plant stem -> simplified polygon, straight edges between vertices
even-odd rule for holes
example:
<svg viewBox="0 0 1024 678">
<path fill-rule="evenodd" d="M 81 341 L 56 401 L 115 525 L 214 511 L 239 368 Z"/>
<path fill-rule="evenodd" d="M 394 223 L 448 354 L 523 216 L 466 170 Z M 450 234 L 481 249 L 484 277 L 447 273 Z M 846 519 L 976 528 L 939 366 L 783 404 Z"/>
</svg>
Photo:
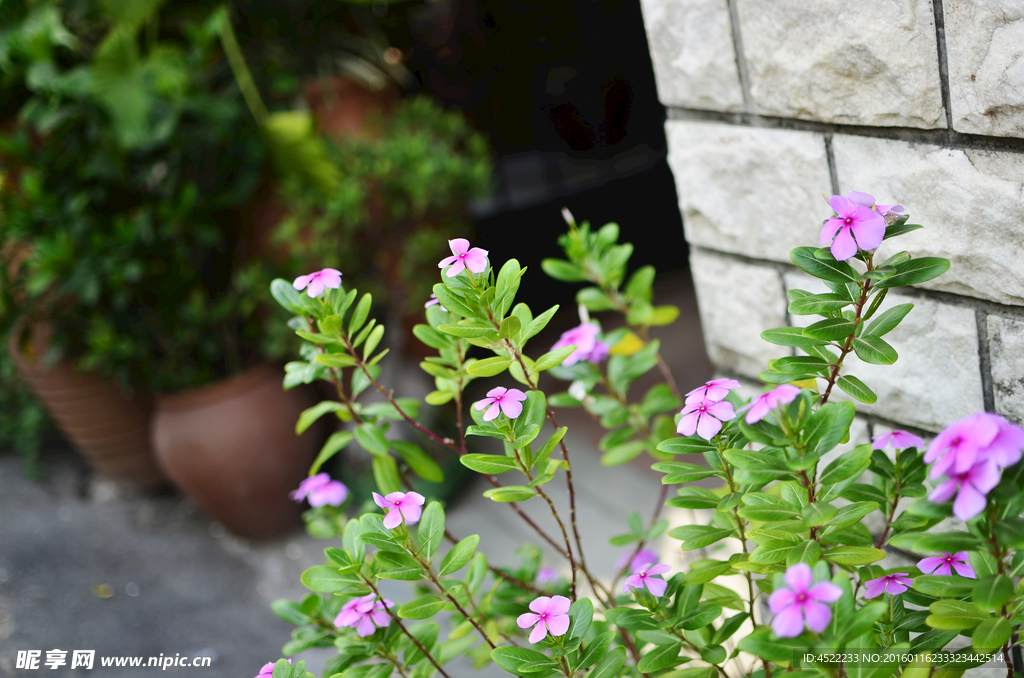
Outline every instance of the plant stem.
<svg viewBox="0 0 1024 678">
<path fill-rule="evenodd" d="M 611 591 L 615 591 L 617 587 L 617 582 L 628 570 L 633 559 L 639 554 L 646 542 L 645 538 L 641 538 L 626 564 L 618 571 L 609 587 Z M 668 484 L 662 484 L 659 494 L 654 512 L 649 522 L 648 530 L 657 522 L 665 502 L 668 488 Z"/>
<path fill-rule="evenodd" d="M 861 321 L 861 316 L 871 288 L 871 281 L 865 278 L 861 287 L 861 294 L 855 306 L 855 316 L 854 321 L 855 325 L 854 332 L 847 336 L 841 351 L 840 357 L 831 370 L 826 389 L 819 401 L 819 406 L 823 405 L 827 402 L 845 358 L 852 348 L 852 342 L 856 335 L 856 331 Z M 867 270 L 872 271 L 872 264 L 870 258 L 867 263 Z"/>
<path fill-rule="evenodd" d="M 446 598 L 455 606 L 459 613 L 463 615 L 479 633 L 487 644 L 493 649 L 497 648 L 471 614 L 467 612 L 455 598 L 444 587 L 439 581 L 432 571 L 431 566 L 423 561 L 419 555 L 412 549 L 406 548 L 407 553 L 421 566 L 430 580 L 441 593 Z"/>
<path fill-rule="evenodd" d="M 443 678 L 451 678 L 441 667 L 433 657 L 422 644 L 402 623 L 399 617 L 385 605 L 384 609 L 402 632 L 405 635 L 410 639 L 417 648 L 430 662 Z M 363 577 L 364 582 L 370 587 L 379 600 L 383 600 L 383 597 L 370 578 Z"/>
</svg>

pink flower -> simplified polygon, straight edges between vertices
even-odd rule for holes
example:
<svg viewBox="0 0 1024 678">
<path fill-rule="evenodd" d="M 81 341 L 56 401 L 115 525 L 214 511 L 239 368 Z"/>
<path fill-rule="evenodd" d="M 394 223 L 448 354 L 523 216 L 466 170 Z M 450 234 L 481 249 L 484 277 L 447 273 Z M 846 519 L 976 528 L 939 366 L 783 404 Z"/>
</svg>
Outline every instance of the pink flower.
<svg viewBox="0 0 1024 678">
<path fill-rule="evenodd" d="M 769 606 L 772 613 L 776 615 L 772 623 L 772 629 L 777 636 L 783 638 L 790 638 L 798 636 L 802 633 L 806 622 L 807 628 L 816 633 L 821 633 L 827 628 L 832 616 L 831 609 L 823 603 L 833 603 L 843 595 L 840 588 L 828 582 L 821 582 L 812 586 L 813 578 L 811 568 L 805 563 L 799 563 L 789 568 L 784 576 L 787 587 L 775 590 L 769 598 Z"/>
<path fill-rule="evenodd" d="M 773 409 L 781 404 L 787 404 L 793 401 L 800 392 L 801 388 L 788 384 L 783 384 L 770 391 L 759 396 L 749 405 L 745 420 L 746 424 L 753 424 L 761 420 Z"/>
<path fill-rule="evenodd" d="M 869 208 L 841 196 L 832 196 L 829 203 L 838 216 L 825 220 L 821 231 L 820 244 L 825 245 L 831 243 L 831 251 L 835 259 L 842 261 L 853 257 L 859 250 L 873 250 L 880 245 L 884 237 L 886 225 L 884 218 Z"/>
<path fill-rule="evenodd" d="M 953 506 L 953 512 L 959 519 L 966 521 L 982 513 L 987 505 L 987 494 L 998 485 L 1000 478 L 1000 470 L 992 460 L 980 460 L 965 473 L 959 474 L 949 474 L 948 479 L 941 483 L 929 494 L 928 499 L 934 503 L 944 503 L 956 496 Z"/>
<path fill-rule="evenodd" d="M 896 595 L 903 593 L 908 589 L 912 582 L 907 573 L 894 573 L 866 582 L 865 598 L 870 599 L 885 593 Z"/>
<path fill-rule="evenodd" d="M 394 603 L 387 599 L 375 600 L 375 594 L 371 593 L 363 597 L 350 600 L 343 605 L 340 612 L 334 620 L 334 625 L 339 628 L 348 627 L 354 627 L 360 637 L 366 637 L 374 633 L 377 628 L 385 628 L 390 624 L 391 618 L 386 609 L 393 607 Z"/>
<path fill-rule="evenodd" d="M 875 204 L 875 200 L 872 195 L 856 191 L 850 191 L 847 195 L 848 199 L 860 205 L 873 209 L 883 216 L 890 214 L 901 217 L 906 215 L 904 213 L 905 208 L 901 205 L 896 204 L 890 205 L 881 205 Z"/>
<path fill-rule="evenodd" d="M 629 587 L 632 586 L 638 589 L 647 588 L 650 593 L 656 597 L 661 597 L 665 593 L 667 586 L 667 582 L 660 578 L 656 578 L 655 575 L 662 575 L 670 571 L 671 567 L 667 564 L 661 564 L 651 565 L 647 564 L 640 567 L 629 577 L 625 581 L 623 585 L 623 592 L 629 592 Z"/>
<path fill-rule="evenodd" d="M 526 400 L 527 395 L 517 389 L 507 389 L 503 387 L 497 387 L 487 392 L 487 397 L 473 404 L 476 410 L 486 410 L 483 416 L 483 421 L 493 421 L 498 415 L 500 409 L 510 420 L 518 417 L 522 412 L 523 407 L 521 403 Z"/>
<path fill-rule="evenodd" d="M 954 570 L 962 577 L 976 579 L 976 574 L 969 562 L 968 554 L 965 550 L 954 554 L 942 553 L 938 556 L 925 558 L 918 563 L 918 567 L 923 573 L 950 576 Z"/>
<path fill-rule="evenodd" d="M 568 598 L 556 595 L 552 597 L 541 596 L 533 600 L 528 607 L 533 613 L 524 613 L 518 617 L 517 624 L 522 629 L 533 627 L 529 637 L 531 643 L 538 643 L 547 636 L 548 632 L 553 636 L 560 636 L 565 634 L 569 628 L 570 620 L 568 613 L 571 604 Z"/>
<path fill-rule="evenodd" d="M 299 290 L 306 289 L 308 296 L 312 298 L 319 296 L 323 292 L 325 288 L 338 289 L 341 284 L 341 273 L 335 269 L 325 268 L 320 271 L 298 277 L 294 280 L 293 285 L 294 289 Z"/>
<path fill-rule="evenodd" d="M 713 401 L 708 399 L 698 402 L 688 402 L 681 411 L 682 416 L 677 427 L 677 432 L 682 435 L 691 436 L 695 433 L 705 440 L 711 440 L 722 428 L 722 422 L 731 420 L 736 416 L 732 404 L 726 401 Z"/>
<path fill-rule="evenodd" d="M 337 506 L 341 505 L 347 497 L 348 493 L 347 487 L 339 481 L 331 480 L 328 474 L 320 473 L 305 479 L 301 482 L 298 489 L 289 495 L 294 500 L 300 502 L 307 498 L 309 503 L 312 507 L 318 507 L 326 505 Z"/>
<path fill-rule="evenodd" d="M 659 559 L 658 554 L 653 551 L 646 549 L 640 549 L 631 559 L 631 554 L 627 553 L 622 556 L 616 564 L 616 568 L 620 569 L 628 565 L 629 571 L 635 571 L 645 565 L 652 565 L 657 563 Z"/>
<path fill-rule="evenodd" d="M 558 573 L 552 567 L 542 567 L 539 571 L 536 577 L 536 582 L 540 584 L 554 583 L 558 578 Z"/>
<path fill-rule="evenodd" d="M 873 449 L 881 450 L 890 445 L 896 450 L 900 450 L 912 447 L 923 448 L 923 443 L 922 439 L 908 432 L 900 430 L 896 430 L 886 434 L 879 434 L 873 438 Z"/>
<path fill-rule="evenodd" d="M 601 329 L 591 323 L 585 323 L 562 334 L 558 341 L 551 347 L 552 351 L 568 346 L 573 345 L 577 347 L 561 364 L 568 367 L 582 360 L 588 361 L 593 364 L 598 364 L 608 356 L 609 348 L 607 344 L 596 339 Z"/>
<path fill-rule="evenodd" d="M 386 510 L 387 514 L 382 522 L 386 529 L 394 529 L 403 523 L 403 518 L 406 525 L 411 525 L 418 522 L 422 513 L 421 507 L 425 500 L 423 496 L 416 492 L 392 492 L 385 496 L 380 495 L 374 491 L 373 498 L 375 503 Z"/>
<path fill-rule="evenodd" d="M 731 389 L 741 388 L 741 383 L 733 379 L 721 378 L 706 382 L 705 384 L 687 393 L 685 403 L 687 404 L 704 400 L 721 401 L 727 396 Z"/>
<path fill-rule="evenodd" d="M 944 473 L 959 476 L 965 474 L 980 461 L 991 461 L 1001 468 L 1013 465 L 1021 459 L 1021 450 L 1024 446 L 1024 429 L 994 414 L 980 412 L 950 424 L 933 440 L 924 457 L 925 463 L 933 463 L 929 476 L 934 479 Z"/>
<path fill-rule="evenodd" d="M 447 309 L 441 305 L 435 294 L 432 293 L 429 300 L 424 304 L 424 308 L 428 308 L 433 305 L 438 305 L 441 311 L 447 311 Z"/>
<path fill-rule="evenodd" d="M 449 240 L 449 245 L 453 255 L 444 259 L 437 265 L 440 269 L 450 266 L 446 273 L 446 277 L 454 277 L 467 268 L 474 273 L 482 273 L 487 267 L 487 251 L 480 248 L 471 248 L 468 240 L 461 238 Z"/>
<path fill-rule="evenodd" d="M 259 673 L 255 678 L 272 678 L 273 671 L 275 666 L 275 662 L 269 662 L 261 668 Z M 290 665 L 292 663 L 291 659 L 286 659 Z"/>
</svg>

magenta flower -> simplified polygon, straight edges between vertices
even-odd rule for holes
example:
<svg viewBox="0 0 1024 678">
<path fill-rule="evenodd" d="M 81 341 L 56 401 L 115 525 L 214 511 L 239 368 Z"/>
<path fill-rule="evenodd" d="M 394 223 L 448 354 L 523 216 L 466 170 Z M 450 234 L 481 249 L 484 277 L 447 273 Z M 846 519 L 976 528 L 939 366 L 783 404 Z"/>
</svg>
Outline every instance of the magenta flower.
<svg viewBox="0 0 1024 678">
<path fill-rule="evenodd" d="M 825 220 L 821 232 L 820 243 L 825 246 L 831 242 L 831 251 L 835 259 L 842 261 L 853 257 L 859 250 L 873 250 L 880 245 L 884 237 L 886 225 L 884 218 L 876 212 L 847 198 L 840 196 L 832 196 L 829 203 L 838 216 Z"/>
<path fill-rule="evenodd" d="M 552 597 L 541 596 L 533 600 L 528 607 L 533 613 L 524 613 L 518 617 L 517 624 L 522 629 L 533 627 L 529 637 L 531 643 L 538 643 L 547 636 L 548 632 L 553 636 L 562 636 L 567 632 L 570 622 L 568 611 L 571 605 L 570 600 L 563 596 L 556 595 Z"/>
<path fill-rule="evenodd" d="M 950 576 L 954 570 L 962 577 L 976 579 L 976 574 L 969 562 L 968 554 L 965 550 L 954 554 L 943 553 L 936 557 L 923 558 L 918 564 L 918 568 L 924 573 Z"/>
<path fill-rule="evenodd" d="M 424 308 L 428 308 L 433 305 L 438 305 L 441 311 L 447 311 L 447 309 L 441 305 L 435 294 L 431 293 L 430 298 L 424 305 Z"/>
<path fill-rule="evenodd" d="M 542 567 L 539 571 L 536 577 L 536 582 L 540 584 L 552 583 L 558 580 L 558 573 L 552 567 Z"/>
<path fill-rule="evenodd" d="M 888 205 L 879 205 L 875 203 L 875 199 L 872 195 L 856 191 L 851 191 L 847 194 L 847 198 L 858 204 L 874 210 L 884 216 L 890 214 L 901 217 L 905 216 L 904 212 L 905 208 L 901 205 L 896 204 Z"/>
<path fill-rule="evenodd" d="M 865 598 L 868 599 L 876 597 L 884 593 L 889 593 L 893 595 L 897 595 L 906 591 L 910 586 L 912 582 L 907 573 L 894 573 L 866 582 Z"/>
<path fill-rule="evenodd" d="M 334 625 L 339 628 L 348 627 L 355 628 L 357 633 L 360 637 L 366 637 L 374 633 L 377 628 L 385 628 L 390 624 L 391 618 L 386 609 L 393 607 L 394 603 L 387 599 L 375 600 L 375 594 L 371 593 L 363 597 L 350 600 L 343 605 L 340 612 L 334 620 Z"/>
<path fill-rule="evenodd" d="M 527 395 L 517 389 L 507 389 L 503 387 L 497 387 L 487 392 L 487 397 L 473 404 L 476 410 L 487 410 L 482 417 L 484 421 L 493 421 L 498 415 L 500 409 L 510 420 L 518 417 L 522 412 L 523 407 L 521 403 L 526 400 Z"/>
<path fill-rule="evenodd" d="M 629 587 L 632 586 L 638 589 L 646 587 L 649 592 L 656 597 L 661 597 L 665 593 L 667 586 L 667 582 L 663 579 L 655 577 L 658 575 L 662 575 L 670 571 L 671 567 L 667 564 L 660 564 L 652 565 L 648 564 L 640 567 L 629 577 L 625 581 L 623 585 L 623 592 L 629 592 Z"/>
<path fill-rule="evenodd" d="M 623 555 L 616 564 L 616 568 L 620 569 L 627 566 L 630 572 L 634 571 L 646 565 L 652 565 L 657 563 L 659 559 L 658 554 L 653 551 L 646 549 L 640 549 L 632 558 L 630 552 Z"/>
<path fill-rule="evenodd" d="M 580 325 L 562 334 L 558 341 L 551 347 L 552 351 L 572 345 L 577 347 L 561 364 L 568 367 L 580 361 L 586 361 L 597 365 L 609 355 L 609 345 L 597 339 L 600 329 L 592 323 L 584 323 Z"/>
<path fill-rule="evenodd" d="M 695 433 L 705 440 L 711 440 L 723 427 L 722 422 L 732 420 L 735 416 L 735 412 L 731 403 L 724 401 L 703 400 L 699 402 L 688 402 L 681 411 L 682 417 L 677 424 L 677 432 L 682 435 L 691 436 Z"/>
<path fill-rule="evenodd" d="M 317 507 L 326 505 L 339 506 L 344 502 L 348 495 L 348 488 L 339 481 L 331 480 L 327 473 L 320 473 L 305 479 L 300 483 L 299 488 L 289 495 L 293 500 L 300 502 L 307 498 L 310 506 Z"/>
<path fill-rule="evenodd" d="M 772 629 L 779 638 L 790 638 L 799 636 L 804 630 L 805 622 L 807 628 L 816 633 L 821 633 L 827 628 L 832 616 L 831 609 L 824 603 L 833 603 L 841 597 L 842 591 L 837 586 L 825 581 L 812 585 L 813 579 L 811 568 L 805 563 L 799 563 L 789 568 L 785 575 L 785 583 L 790 588 L 781 588 L 774 591 L 769 598 L 769 606 L 772 613 L 776 615 L 772 623 Z"/>
<path fill-rule="evenodd" d="M 753 424 L 763 419 L 771 410 L 780 405 L 791 403 L 800 392 L 801 388 L 788 384 L 783 384 L 770 391 L 759 396 L 749 405 L 745 420 L 746 424 Z"/>
<path fill-rule="evenodd" d="M 891 445 L 894 450 L 900 450 L 912 447 L 923 448 L 923 443 L 922 439 L 908 432 L 900 430 L 896 430 L 886 434 L 879 434 L 873 438 L 873 449 L 882 450 L 887 446 Z"/>
<path fill-rule="evenodd" d="M 998 485 L 1000 478 L 1000 470 L 992 460 L 980 460 L 965 473 L 959 474 L 949 474 L 948 479 L 938 485 L 928 496 L 929 500 L 934 503 L 944 503 L 956 496 L 953 506 L 953 513 L 961 520 L 966 521 L 982 513 L 987 505 L 987 494 Z"/>
<path fill-rule="evenodd" d="M 261 668 L 259 673 L 255 678 L 272 678 L 273 671 L 275 666 L 275 662 L 269 662 Z M 291 659 L 286 659 L 290 665 L 292 663 Z"/>
<path fill-rule="evenodd" d="M 965 474 L 981 461 L 992 461 L 997 467 L 1004 468 L 1014 464 L 1021 459 L 1021 450 L 1024 446 L 1024 429 L 994 414 L 980 412 L 950 424 L 933 440 L 924 457 L 924 462 L 933 464 L 929 475 L 933 480 L 943 473 L 959 476 Z"/>
<path fill-rule="evenodd" d="M 325 288 L 338 289 L 341 284 L 341 272 L 331 268 L 325 268 L 320 271 L 297 277 L 293 283 L 293 288 L 300 291 L 305 288 L 308 296 L 312 298 L 317 297 L 323 292 Z"/>
<path fill-rule="evenodd" d="M 394 529 L 403 523 L 403 518 L 406 525 L 413 525 L 419 521 L 422 513 L 421 507 L 425 500 L 423 496 L 416 492 L 392 492 L 385 496 L 380 495 L 374 491 L 373 498 L 375 503 L 386 510 L 387 514 L 382 522 L 386 529 Z"/>
<path fill-rule="evenodd" d="M 480 248 L 471 248 L 468 240 L 461 238 L 449 240 L 449 245 L 453 255 L 444 259 L 438 264 L 439 269 L 450 266 L 446 273 L 446 277 L 454 277 L 467 268 L 474 273 L 482 273 L 487 267 L 487 251 Z"/>
<path fill-rule="evenodd" d="M 704 385 L 690 391 L 686 395 L 685 403 L 687 404 L 704 400 L 719 401 L 723 400 L 732 389 L 741 388 L 741 383 L 733 379 L 721 378 L 706 382 Z"/>
</svg>

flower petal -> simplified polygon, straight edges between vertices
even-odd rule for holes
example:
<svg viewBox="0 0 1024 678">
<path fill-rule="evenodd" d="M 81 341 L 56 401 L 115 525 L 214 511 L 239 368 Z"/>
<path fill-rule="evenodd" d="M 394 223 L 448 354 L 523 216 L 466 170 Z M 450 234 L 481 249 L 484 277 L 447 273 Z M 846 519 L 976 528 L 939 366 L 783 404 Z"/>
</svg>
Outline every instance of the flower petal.
<svg viewBox="0 0 1024 678">
<path fill-rule="evenodd" d="M 886 580 L 885 576 L 880 578 L 871 580 L 865 583 L 865 598 L 868 599 L 874 598 L 884 593 L 886 586 Z"/>
<path fill-rule="evenodd" d="M 515 400 L 510 399 L 506 397 L 501 400 L 500 408 L 509 419 L 517 418 L 523 412 L 523 407 L 522 403 Z"/>
<path fill-rule="evenodd" d="M 860 205 L 851 225 L 851 230 L 861 250 L 873 250 L 881 244 L 884 238 L 886 227 L 885 219 L 881 214 Z"/>
<path fill-rule="evenodd" d="M 707 408 L 707 412 L 722 421 L 729 421 L 735 417 L 735 412 L 732 403 L 725 401 L 719 401 Z"/>
<path fill-rule="evenodd" d="M 547 619 L 546 624 L 549 631 L 552 636 L 562 636 L 567 632 L 570 624 L 570 618 L 568 614 L 563 613 L 561 614 L 557 614 Z"/>
<path fill-rule="evenodd" d="M 474 403 L 474 408 L 478 410 L 483 410 L 487 407 L 494 402 L 494 398 L 485 398 L 481 400 Z"/>
<path fill-rule="evenodd" d="M 844 227 L 839 232 L 831 246 L 831 251 L 835 259 L 839 261 L 844 261 L 853 257 L 857 252 L 858 246 L 851 233 L 851 229 Z"/>
<path fill-rule="evenodd" d="M 414 504 L 404 505 L 400 508 L 401 515 L 405 518 L 406 525 L 412 525 L 418 522 L 421 518 L 422 510 L 420 507 Z"/>
<path fill-rule="evenodd" d="M 794 604 L 786 608 L 776 616 L 771 625 L 773 631 L 779 638 L 790 638 L 799 636 L 802 633 L 804 624 L 800 606 Z"/>
<path fill-rule="evenodd" d="M 700 415 L 695 412 L 686 415 L 681 418 L 677 426 L 677 432 L 682 435 L 687 436 L 692 436 L 696 432 L 698 419 Z"/>
<path fill-rule="evenodd" d="M 506 398 L 514 401 L 525 401 L 527 397 L 525 393 L 518 389 L 513 388 L 508 390 L 504 393 Z"/>
<path fill-rule="evenodd" d="M 831 603 L 837 601 L 842 595 L 842 589 L 829 582 L 823 581 L 811 587 L 808 591 L 809 597 L 817 601 L 825 603 Z"/>
<path fill-rule="evenodd" d="M 846 197 L 853 202 L 868 208 L 875 206 L 875 198 L 871 195 L 863 192 L 855 191 L 849 191 Z"/>
<path fill-rule="evenodd" d="M 485 271 L 487 266 L 487 251 L 480 248 L 471 248 L 464 259 L 465 264 L 467 268 L 474 273 L 481 273 Z"/>
<path fill-rule="evenodd" d="M 482 418 L 485 421 L 492 421 L 498 416 L 499 412 L 499 405 L 497 401 L 493 401 L 491 405 L 484 414 Z"/>
<path fill-rule="evenodd" d="M 967 563 L 954 561 L 952 565 L 953 569 L 955 569 L 956 573 L 963 577 L 967 578 L 976 579 L 977 577 L 976 573 L 972 566 Z"/>
<path fill-rule="evenodd" d="M 389 530 L 397 528 L 402 522 L 402 515 L 399 509 L 392 508 L 384 518 L 383 522 L 383 526 Z"/>
<path fill-rule="evenodd" d="M 705 413 L 699 417 L 697 424 L 697 435 L 706 440 L 711 440 L 722 428 L 722 423 L 717 419 Z"/>
<path fill-rule="evenodd" d="M 448 240 L 449 247 L 453 254 L 457 256 L 466 254 L 470 248 L 470 244 L 468 240 L 463 238 L 456 238 Z"/>
<path fill-rule="evenodd" d="M 794 604 L 797 595 L 792 591 L 783 588 L 774 590 L 769 599 L 769 609 L 773 614 L 777 614 Z"/>
<path fill-rule="evenodd" d="M 551 597 L 548 612 L 555 615 L 559 615 L 567 613 L 571 606 L 571 601 L 566 597 L 559 595 Z"/>
<path fill-rule="evenodd" d="M 987 505 L 987 500 L 986 495 L 978 491 L 974 486 L 969 483 L 963 483 L 960 487 L 959 492 L 953 506 L 953 512 L 956 517 L 964 521 L 970 520 L 984 511 Z"/>
<path fill-rule="evenodd" d="M 465 263 L 461 260 L 456 260 L 446 271 L 445 275 L 450 278 L 455 277 L 465 269 Z"/>
<path fill-rule="evenodd" d="M 306 275 L 303 275 L 296 278 L 293 283 L 293 288 L 296 290 L 301 290 L 305 288 L 313 278 L 314 274 L 310 274 Z"/>
<path fill-rule="evenodd" d="M 406 493 L 405 498 L 408 501 L 416 505 L 421 506 L 424 504 L 425 500 L 424 496 L 419 493 L 414 491 L 409 491 L 411 492 Z"/>
<path fill-rule="evenodd" d="M 490 398 L 494 398 L 500 396 L 504 396 L 508 389 L 499 386 L 492 389 L 485 394 Z"/>
<path fill-rule="evenodd" d="M 840 218 L 829 218 L 824 221 L 820 235 L 819 243 L 822 245 L 829 245 L 833 240 L 836 234 L 845 223 L 845 220 Z"/>
<path fill-rule="evenodd" d="M 384 497 L 376 492 L 372 492 L 373 500 L 379 507 L 384 508 L 389 508 L 393 506 L 393 502 L 389 501 Z"/>
<path fill-rule="evenodd" d="M 813 601 L 807 601 L 804 607 L 804 614 L 808 628 L 816 633 L 821 633 L 826 630 L 832 617 L 831 609 L 826 605 Z"/>
<path fill-rule="evenodd" d="M 525 629 L 534 626 L 540 619 L 539 615 L 532 613 L 523 613 L 517 619 L 517 623 L 520 628 Z"/>
<path fill-rule="evenodd" d="M 311 298 L 317 297 L 325 290 L 324 284 L 319 277 L 314 277 L 310 282 L 306 289 L 307 295 Z"/>
<path fill-rule="evenodd" d="M 785 574 L 785 581 L 788 587 L 795 592 L 799 593 L 807 591 L 811 584 L 813 579 L 813 575 L 810 567 L 805 563 L 798 563 L 788 568 Z"/>
<path fill-rule="evenodd" d="M 940 557 L 927 557 L 918 562 L 918 569 L 925 574 L 930 574 L 934 573 L 936 569 L 943 565 L 945 562 L 944 558 Z"/>
<path fill-rule="evenodd" d="M 438 267 L 442 269 L 453 264 L 460 259 L 455 256 L 451 256 L 443 259 L 438 263 Z"/>
<path fill-rule="evenodd" d="M 546 596 L 539 596 L 529 603 L 529 609 L 533 611 L 542 614 L 550 611 L 551 598 Z"/>
<path fill-rule="evenodd" d="M 662 579 L 654 577 L 647 577 L 646 582 L 647 588 L 653 596 L 660 597 L 664 595 L 667 588 L 667 582 Z"/>
<path fill-rule="evenodd" d="M 547 634 L 547 630 L 543 621 L 538 621 L 530 634 L 529 639 L 529 643 L 537 643 L 544 639 Z"/>
</svg>

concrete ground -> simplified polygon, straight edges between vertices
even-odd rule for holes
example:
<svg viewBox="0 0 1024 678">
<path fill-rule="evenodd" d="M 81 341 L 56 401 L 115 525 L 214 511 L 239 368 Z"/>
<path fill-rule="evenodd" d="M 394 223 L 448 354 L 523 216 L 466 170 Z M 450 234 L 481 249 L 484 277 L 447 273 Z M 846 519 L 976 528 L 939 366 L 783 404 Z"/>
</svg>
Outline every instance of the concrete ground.
<svg viewBox="0 0 1024 678">
<path fill-rule="evenodd" d="M 100 668 L 99 656 L 163 656 L 211 657 L 207 668 L 167 668 L 169 673 L 217 678 L 250 678 L 267 661 L 276 660 L 293 627 L 274 616 L 269 603 L 278 598 L 299 599 L 307 593 L 298 578 L 304 569 L 323 562 L 323 548 L 331 543 L 311 538 L 300 529 L 278 540 L 254 543 L 234 537 L 199 513 L 190 500 L 177 494 L 141 495 L 94 477 L 78 456 L 68 450 L 53 450 L 45 455 L 46 478 L 38 483 L 24 479 L 13 454 L 0 454 L 0 676 L 79 675 L 79 669 L 70 670 L 73 650 L 96 650 L 95 676 L 155 676 L 160 668 Z M 559 422 L 570 427 L 568 438 L 576 481 L 580 525 L 588 563 L 597 574 L 610 576 L 625 549 L 608 546 L 607 537 L 626 531 L 626 514 L 634 509 L 649 517 L 661 487 L 648 459 L 618 468 L 601 467 L 596 443 L 604 432 L 581 411 L 566 411 Z M 480 496 L 487 487 L 483 482 L 473 485 L 448 509 L 448 526 L 455 535 L 481 534 L 481 548 L 495 564 L 515 564 L 514 550 L 523 542 L 542 543 L 510 509 Z M 705 356 L 689 275 L 685 271 L 660 283 L 658 300 L 683 307 L 682 321 L 661 331 L 664 354 L 684 390 L 707 379 L 712 370 Z M 527 503 L 528 512 L 552 534 L 558 530 L 541 501 Z M 18 651 L 41 650 L 40 670 L 15 669 Z M 332 650 L 314 650 L 300 655 L 317 674 Z M 53 669 L 45 667 L 46 652 L 66 649 L 67 665 Z M 563 511 L 567 502 L 562 481 L 547 486 Z M 397 600 L 408 599 L 410 591 L 396 581 L 388 593 Z M 549 552 L 546 564 L 569 571 Z M 558 337 L 536 340 L 541 347 Z M 457 675 L 473 675 L 464 666 Z"/>
</svg>

